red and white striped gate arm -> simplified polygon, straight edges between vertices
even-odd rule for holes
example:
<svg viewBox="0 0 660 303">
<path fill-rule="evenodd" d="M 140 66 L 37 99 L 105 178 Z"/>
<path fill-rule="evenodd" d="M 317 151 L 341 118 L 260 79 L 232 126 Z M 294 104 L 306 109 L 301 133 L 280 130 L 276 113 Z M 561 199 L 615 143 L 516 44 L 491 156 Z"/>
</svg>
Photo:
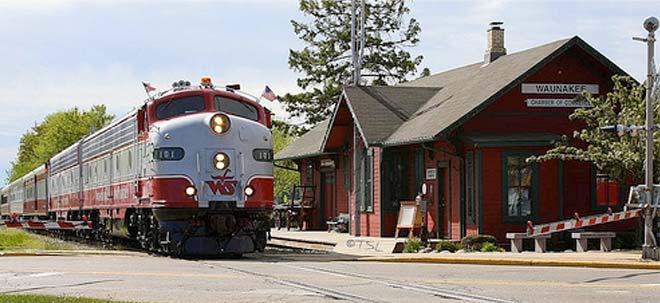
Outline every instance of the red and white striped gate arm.
<svg viewBox="0 0 660 303">
<path fill-rule="evenodd" d="M 574 213 L 574 218 L 570 219 L 538 225 L 534 225 L 532 221 L 528 221 L 527 232 L 527 236 L 538 236 L 575 229 L 582 228 L 614 222 L 626 220 L 638 217 L 642 211 L 641 209 L 633 209 L 635 210 L 630 210 L 613 213 L 609 209 L 607 213 L 588 216 L 584 217 L 580 217 L 578 213 Z"/>
<path fill-rule="evenodd" d="M 92 222 L 82 221 L 34 221 L 18 222 L 6 220 L 8 221 L 0 222 L 0 226 L 4 225 L 8 228 L 19 228 L 37 230 L 84 230 L 93 228 Z"/>
</svg>

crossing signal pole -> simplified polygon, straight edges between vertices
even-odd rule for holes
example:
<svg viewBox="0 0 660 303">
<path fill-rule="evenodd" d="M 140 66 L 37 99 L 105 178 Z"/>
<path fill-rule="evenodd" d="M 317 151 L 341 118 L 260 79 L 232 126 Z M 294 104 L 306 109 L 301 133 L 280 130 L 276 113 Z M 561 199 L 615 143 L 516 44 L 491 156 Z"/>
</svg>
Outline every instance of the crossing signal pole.
<svg viewBox="0 0 660 303">
<path fill-rule="evenodd" d="M 654 92 L 654 82 L 658 76 L 654 64 L 654 54 L 655 32 L 658 28 L 660 23 L 656 17 L 649 17 L 644 21 L 643 26 L 648 32 L 647 38 L 633 38 L 635 41 L 647 42 L 647 73 L 646 96 L 646 124 L 645 122 L 646 134 L 645 177 L 645 189 L 646 201 L 643 212 L 644 220 L 644 243 L 642 247 L 642 259 L 660 260 L 660 256 L 653 230 L 653 223 L 656 216 L 659 205 L 655 203 L 654 196 L 653 161 L 653 151 L 654 143 L 653 136 L 656 129 L 654 121 L 654 96 L 658 96 Z"/>
<path fill-rule="evenodd" d="M 644 130 L 646 138 L 645 143 L 645 185 L 635 187 L 636 196 L 641 203 L 632 203 L 632 201 L 628 201 L 627 207 L 641 208 L 641 215 L 644 219 L 644 242 L 642 248 L 642 259 L 660 260 L 660 254 L 653 228 L 654 221 L 658 214 L 658 210 L 660 207 L 660 197 L 657 197 L 660 192 L 660 185 L 655 185 L 654 180 L 653 171 L 654 167 L 653 163 L 654 135 L 658 128 L 654 121 L 654 103 L 660 95 L 660 84 L 656 83 L 660 81 L 658 73 L 655 69 L 654 56 L 655 31 L 660 27 L 660 23 L 658 19 L 654 17 L 648 17 L 643 24 L 648 33 L 647 38 L 633 37 L 633 40 L 647 43 L 647 76 L 645 101 L 646 117 L 644 126 L 633 126 L 616 124 L 599 128 L 604 131 L 618 134 L 619 136 L 623 136 L 629 133 L 635 136 L 640 130 Z"/>
</svg>

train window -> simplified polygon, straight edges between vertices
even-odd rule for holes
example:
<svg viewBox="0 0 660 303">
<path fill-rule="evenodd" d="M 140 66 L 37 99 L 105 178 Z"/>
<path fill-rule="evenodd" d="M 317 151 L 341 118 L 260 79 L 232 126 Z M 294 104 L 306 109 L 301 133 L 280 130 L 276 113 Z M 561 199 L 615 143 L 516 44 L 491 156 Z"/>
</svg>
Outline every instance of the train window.
<svg viewBox="0 0 660 303">
<path fill-rule="evenodd" d="M 235 115 L 252 120 L 257 121 L 258 119 L 258 112 L 257 108 L 247 103 L 243 102 L 233 99 L 221 96 L 215 96 L 214 102 L 215 110 L 220 111 Z"/>
<path fill-rule="evenodd" d="M 89 184 L 90 180 L 91 170 L 91 168 L 88 163 L 87 165 L 86 163 L 87 173 L 85 177 L 86 181 L 86 184 Z"/>
<path fill-rule="evenodd" d="M 128 150 L 128 168 L 129 170 L 132 169 L 132 154 L 131 150 Z"/>
<path fill-rule="evenodd" d="M 188 97 L 178 98 L 169 100 L 159 104 L 156 108 L 156 115 L 158 119 L 165 119 L 180 115 L 192 113 L 201 111 L 205 108 L 204 104 L 204 100 L 203 96 L 190 96 Z"/>
</svg>

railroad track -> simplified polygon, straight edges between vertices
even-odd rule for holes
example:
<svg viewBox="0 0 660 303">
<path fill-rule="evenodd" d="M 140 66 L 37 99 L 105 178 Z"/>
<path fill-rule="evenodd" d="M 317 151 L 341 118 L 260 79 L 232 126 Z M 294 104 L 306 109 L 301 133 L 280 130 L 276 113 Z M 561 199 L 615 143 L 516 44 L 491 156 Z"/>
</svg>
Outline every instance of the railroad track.
<svg viewBox="0 0 660 303">
<path fill-rule="evenodd" d="M 274 275 L 248 270 L 233 267 L 225 265 L 211 264 L 205 262 L 201 262 L 205 265 L 214 268 L 219 268 L 233 272 L 262 278 L 270 282 L 316 293 L 336 300 L 343 300 L 359 302 L 365 302 L 380 303 L 385 301 L 374 300 L 370 298 L 365 297 L 344 292 L 297 281 L 290 280 L 281 278 Z"/>
<path fill-rule="evenodd" d="M 449 290 L 427 285 L 415 284 L 411 284 L 398 281 L 349 272 L 296 265 L 275 262 L 270 264 L 277 266 L 284 266 L 295 269 L 344 278 L 356 279 L 382 285 L 394 289 L 410 291 L 418 293 L 422 293 L 444 299 L 469 302 L 490 303 L 512 303 L 512 301 L 472 294 L 471 293 Z M 310 283 L 290 280 L 279 277 L 275 275 L 252 270 L 248 270 L 222 264 L 213 264 L 202 261 L 198 261 L 207 266 L 213 268 L 219 268 L 237 273 L 258 277 L 274 283 L 308 291 L 319 294 L 332 299 L 359 302 L 391 302 L 389 301 L 371 298 L 349 293 L 345 291 L 316 285 Z"/>
<path fill-rule="evenodd" d="M 380 277 L 373 277 L 365 275 L 334 270 L 287 264 L 288 267 L 324 274 L 331 274 L 337 276 L 355 278 L 383 285 L 393 288 L 404 289 L 427 294 L 446 299 L 450 299 L 469 302 L 498 303 L 510 303 L 514 301 L 505 300 L 483 296 L 462 292 L 454 291 L 426 285 L 405 283 Z"/>
</svg>

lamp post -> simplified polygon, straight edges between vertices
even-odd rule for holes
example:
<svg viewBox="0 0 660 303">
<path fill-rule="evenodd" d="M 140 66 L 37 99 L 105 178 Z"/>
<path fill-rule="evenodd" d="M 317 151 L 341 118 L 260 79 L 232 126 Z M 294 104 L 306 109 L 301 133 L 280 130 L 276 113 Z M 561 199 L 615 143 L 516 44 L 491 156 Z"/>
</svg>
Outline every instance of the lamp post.
<svg viewBox="0 0 660 303">
<path fill-rule="evenodd" d="M 635 41 L 647 42 L 647 76 L 646 99 L 646 144 L 645 167 L 645 186 L 646 204 L 643 211 L 644 219 L 644 243 L 642 247 L 642 259 L 648 259 L 659 260 L 660 256 L 653 232 L 653 222 L 656 215 L 657 207 L 653 198 L 654 191 L 653 168 L 653 148 L 654 144 L 653 135 L 655 130 L 653 105 L 654 101 L 652 98 L 653 86 L 656 75 L 654 68 L 654 54 L 655 32 L 658 28 L 660 23 L 656 17 L 648 17 L 643 24 L 644 28 L 649 32 L 646 38 L 633 38 Z"/>
</svg>

